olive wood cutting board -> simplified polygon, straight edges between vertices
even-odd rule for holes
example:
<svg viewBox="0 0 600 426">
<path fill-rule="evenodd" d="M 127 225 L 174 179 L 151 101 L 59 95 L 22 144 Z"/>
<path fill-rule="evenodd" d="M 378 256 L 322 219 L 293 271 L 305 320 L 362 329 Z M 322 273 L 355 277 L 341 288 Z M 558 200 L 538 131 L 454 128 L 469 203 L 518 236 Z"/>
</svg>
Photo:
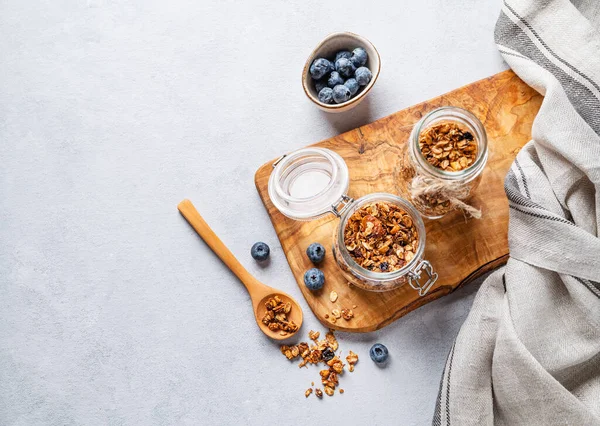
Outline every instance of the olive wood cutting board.
<svg viewBox="0 0 600 426">
<path fill-rule="evenodd" d="M 519 149 L 530 140 L 532 124 L 541 104 L 543 97 L 508 70 L 393 114 L 374 122 L 313 145 L 330 149 L 340 154 L 348 165 L 350 176 L 349 195 L 355 199 L 372 192 L 387 192 L 399 194 L 397 187 L 398 171 L 402 145 L 407 141 L 413 125 L 425 114 L 435 108 L 448 105 L 462 107 L 474 113 L 483 123 L 488 135 L 489 159 L 480 185 L 471 199 L 471 204 L 482 209 L 482 219 L 467 218 L 458 210 L 438 220 L 424 220 L 426 228 L 426 247 L 424 258 L 430 261 L 439 275 L 439 279 L 426 296 L 422 297 L 408 285 L 388 292 L 379 293 L 365 291 L 349 285 L 340 272 L 331 252 L 332 239 L 338 220 L 334 215 L 309 222 L 295 221 L 284 216 L 273 206 L 268 195 L 268 181 L 274 160 L 265 164 L 256 172 L 255 181 L 257 189 L 270 217 L 297 282 L 309 306 L 320 321 L 330 328 L 352 332 L 367 332 L 382 328 L 411 311 L 431 301 L 448 294 L 487 272 L 505 263 L 508 257 L 508 204 L 503 188 L 504 178 Z M 326 282 L 323 290 L 313 293 L 303 285 L 303 273 L 313 266 L 305 254 L 306 249 L 311 242 L 319 242 L 327 248 L 326 259 L 320 267 L 325 272 Z M 332 324 L 332 309 L 353 308 L 355 317 L 348 321 L 341 319 Z M 332 289 L 338 293 L 338 299 L 334 304 L 328 299 Z"/>
</svg>

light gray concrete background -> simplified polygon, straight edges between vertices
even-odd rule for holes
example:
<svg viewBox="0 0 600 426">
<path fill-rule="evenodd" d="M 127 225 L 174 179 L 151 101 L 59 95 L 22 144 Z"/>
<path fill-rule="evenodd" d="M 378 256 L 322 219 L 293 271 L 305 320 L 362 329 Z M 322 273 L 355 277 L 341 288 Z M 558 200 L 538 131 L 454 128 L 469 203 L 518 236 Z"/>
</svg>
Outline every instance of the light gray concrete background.
<svg viewBox="0 0 600 426">
<path fill-rule="evenodd" d="M 506 68 L 493 43 L 493 31 L 500 0 L 346 1 L 269 2 L 265 1 L 130 0 L 44 1 L 0 0 L 0 425 L 154 425 L 317 424 L 421 425 L 430 423 L 443 364 L 450 345 L 467 314 L 477 287 L 471 286 L 412 313 L 379 332 L 361 335 L 339 334 L 341 350 L 355 350 L 362 357 L 355 372 L 341 378 L 346 394 L 320 400 L 303 397 L 304 390 L 319 377 L 317 368 L 299 369 L 280 355 L 276 344 L 265 338 L 255 326 L 247 293 L 176 212 L 177 202 L 188 196 L 238 258 L 260 279 L 299 298 L 305 313 L 303 336 L 311 329 L 323 330 L 302 298 L 253 183 L 254 172 L 262 163 L 281 154 L 353 128 Z M 371 39 L 382 55 L 382 73 L 368 99 L 352 112 L 330 117 L 305 100 L 299 79 L 306 56 L 326 34 L 347 29 Z M 249 256 L 250 245 L 260 239 L 272 246 L 272 264 L 261 269 Z M 386 369 L 377 368 L 368 357 L 368 347 L 378 341 L 388 345 L 392 360 Z"/>
</svg>

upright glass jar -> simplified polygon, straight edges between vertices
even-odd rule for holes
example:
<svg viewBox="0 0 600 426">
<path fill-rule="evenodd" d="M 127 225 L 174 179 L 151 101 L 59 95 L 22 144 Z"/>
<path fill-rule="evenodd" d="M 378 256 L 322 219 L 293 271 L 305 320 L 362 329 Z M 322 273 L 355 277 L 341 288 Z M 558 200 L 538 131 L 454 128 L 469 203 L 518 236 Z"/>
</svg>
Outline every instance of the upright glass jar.
<svg viewBox="0 0 600 426">
<path fill-rule="evenodd" d="M 400 193 L 411 202 L 423 216 L 432 219 L 440 218 L 452 210 L 463 209 L 475 217 L 480 217 L 480 211 L 466 202 L 478 186 L 488 158 L 487 134 L 481 122 L 470 112 L 457 107 L 443 107 L 434 110 L 423 117 L 413 128 L 409 138 L 403 149 L 398 187 Z M 431 129 L 441 129 L 454 131 L 454 146 L 465 144 L 454 151 L 448 142 L 443 138 L 438 142 L 431 140 Z M 465 153 L 462 149 L 470 151 Z"/>
<path fill-rule="evenodd" d="M 283 156 L 274 163 L 268 186 L 269 196 L 274 206 L 284 215 L 295 220 L 307 221 L 332 214 L 340 219 L 335 230 L 332 245 L 333 253 L 337 263 L 346 279 L 358 287 L 370 291 L 388 291 L 399 287 L 407 283 L 422 296 L 426 294 L 438 278 L 429 262 L 423 259 L 426 239 L 424 224 L 418 212 L 406 200 L 393 194 L 381 193 L 373 193 L 355 200 L 348 196 L 349 176 L 347 165 L 337 153 L 323 148 L 305 148 Z M 359 265 L 353 258 L 344 241 L 344 232 L 348 221 L 357 210 L 370 203 L 382 203 L 396 206 L 406 213 L 417 232 L 417 243 L 410 246 L 411 258 L 398 264 L 399 269 L 389 272 L 370 270 Z"/>
</svg>

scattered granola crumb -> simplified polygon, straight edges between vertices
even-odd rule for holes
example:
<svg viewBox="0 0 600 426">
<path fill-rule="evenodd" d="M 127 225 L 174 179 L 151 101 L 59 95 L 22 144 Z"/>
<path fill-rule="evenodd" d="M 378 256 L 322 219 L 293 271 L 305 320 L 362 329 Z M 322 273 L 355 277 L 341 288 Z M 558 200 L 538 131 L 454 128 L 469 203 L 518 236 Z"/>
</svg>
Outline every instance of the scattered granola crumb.
<svg viewBox="0 0 600 426">
<path fill-rule="evenodd" d="M 335 291 L 331 291 L 330 295 L 329 297 L 331 302 L 334 303 L 338 298 L 338 296 L 336 292 Z"/>
<path fill-rule="evenodd" d="M 332 313 L 333 316 L 337 319 L 341 318 L 341 314 L 339 310 L 337 309 L 333 309 L 331 313 Z"/>
<path fill-rule="evenodd" d="M 311 340 L 316 341 L 320 336 L 320 332 L 311 330 L 308 335 Z"/>
<path fill-rule="evenodd" d="M 354 314 L 352 310 L 350 309 L 342 309 L 341 314 L 343 318 L 347 321 L 353 318 L 354 316 Z"/>
<path fill-rule="evenodd" d="M 357 354 L 350 350 L 348 355 L 346 357 L 349 367 L 349 371 L 352 372 L 354 371 L 354 366 L 358 361 L 359 359 Z"/>
<path fill-rule="evenodd" d="M 326 313 L 324 316 L 325 319 L 328 319 L 329 317 L 328 313 L 327 315 Z"/>
<path fill-rule="evenodd" d="M 283 302 L 277 295 L 272 298 L 270 298 L 265 302 L 266 312 L 261 321 L 272 331 L 281 330 L 280 335 L 284 336 L 289 333 L 293 333 L 298 330 L 298 326 L 292 320 L 288 320 L 287 316 L 291 311 L 292 307 L 290 302 Z"/>
<path fill-rule="evenodd" d="M 357 305 L 354 305 L 353 304 L 352 309 L 356 309 L 357 307 Z"/>
<path fill-rule="evenodd" d="M 345 365 L 340 358 L 339 354 L 335 356 L 335 352 L 340 348 L 332 329 L 327 332 L 324 339 L 318 340 L 320 333 L 312 330 L 309 333 L 309 337 L 314 338 L 311 346 L 307 342 L 302 342 L 292 346 L 285 345 L 281 345 L 280 349 L 282 353 L 287 359 L 292 360 L 301 357 L 299 367 L 305 366 L 309 363 L 317 365 L 322 363 L 326 367 L 320 370 L 319 375 L 323 386 L 323 390 L 315 388 L 314 392 L 318 398 L 322 398 L 324 392 L 329 396 L 333 396 L 336 388 L 339 384 L 339 375 L 343 373 Z M 349 354 L 346 358 L 350 367 L 353 372 L 353 365 L 358 361 L 358 356 L 349 350 Z M 305 391 L 305 397 L 307 397 L 312 393 L 315 382 L 311 382 L 311 387 Z"/>
<path fill-rule="evenodd" d="M 341 394 L 343 394 L 345 392 L 344 389 L 340 389 L 339 392 Z"/>
</svg>

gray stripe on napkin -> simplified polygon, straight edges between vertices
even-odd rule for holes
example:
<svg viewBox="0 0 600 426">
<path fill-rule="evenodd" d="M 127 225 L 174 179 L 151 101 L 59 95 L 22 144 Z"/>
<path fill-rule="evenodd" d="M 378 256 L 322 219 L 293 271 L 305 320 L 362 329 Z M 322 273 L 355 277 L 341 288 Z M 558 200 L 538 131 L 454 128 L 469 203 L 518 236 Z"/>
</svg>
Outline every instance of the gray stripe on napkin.
<svg viewBox="0 0 600 426">
<path fill-rule="evenodd" d="M 569 100 L 575 109 L 596 133 L 600 135 L 600 102 L 589 89 L 580 83 L 554 64 L 538 49 L 525 32 L 502 11 L 495 30 L 495 39 L 497 44 L 505 46 L 524 55 L 538 64 L 553 74 L 555 78 L 559 81 Z M 577 71 L 574 67 L 558 57 L 557 58 L 574 70 Z M 578 72 L 578 74 L 585 76 L 585 74 Z M 594 87 L 598 87 L 593 81 Z M 527 25 L 526 21 L 522 21 Z"/>
</svg>

